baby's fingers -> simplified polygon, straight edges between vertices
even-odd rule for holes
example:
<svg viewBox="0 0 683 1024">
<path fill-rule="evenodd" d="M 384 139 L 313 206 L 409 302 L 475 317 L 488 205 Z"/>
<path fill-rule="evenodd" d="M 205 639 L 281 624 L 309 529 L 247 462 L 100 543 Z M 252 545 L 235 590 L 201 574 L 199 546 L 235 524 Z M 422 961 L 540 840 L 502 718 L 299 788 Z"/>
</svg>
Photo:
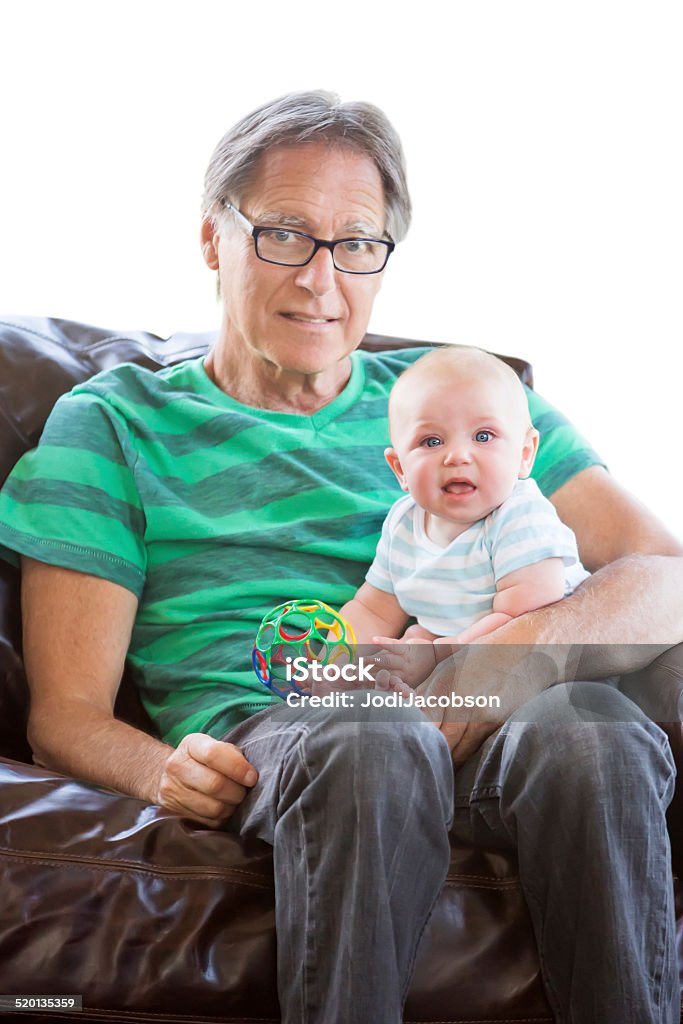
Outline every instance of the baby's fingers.
<svg viewBox="0 0 683 1024">
<path fill-rule="evenodd" d="M 374 676 L 375 686 L 375 690 L 382 691 L 389 691 L 391 688 L 391 679 L 392 673 L 388 670 L 383 668 L 376 672 Z"/>
<path fill-rule="evenodd" d="M 407 684 L 403 682 L 400 676 L 385 669 L 380 669 L 375 676 L 375 689 L 379 691 L 390 692 L 397 692 L 401 694 L 405 697 L 409 697 L 413 692 L 412 688 Z"/>
<path fill-rule="evenodd" d="M 404 672 L 407 665 L 408 652 L 407 645 L 402 648 L 398 647 L 393 650 L 388 650 L 384 649 L 373 656 L 373 658 L 378 670 L 387 670 L 390 672 Z M 378 675 L 376 670 L 375 677 Z"/>
</svg>

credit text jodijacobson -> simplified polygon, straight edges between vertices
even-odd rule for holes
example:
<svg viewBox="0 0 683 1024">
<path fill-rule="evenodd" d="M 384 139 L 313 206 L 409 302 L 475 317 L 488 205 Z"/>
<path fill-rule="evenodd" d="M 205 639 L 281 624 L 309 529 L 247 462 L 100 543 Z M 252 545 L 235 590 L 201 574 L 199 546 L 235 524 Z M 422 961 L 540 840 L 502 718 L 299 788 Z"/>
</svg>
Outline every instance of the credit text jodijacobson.
<svg viewBox="0 0 683 1024">
<path fill-rule="evenodd" d="M 368 688 L 357 693 L 347 690 L 336 691 L 322 696 L 301 692 L 289 692 L 286 698 L 288 706 L 295 707 L 305 704 L 311 707 L 356 707 L 365 708 L 373 706 L 432 708 L 438 707 L 463 708 L 501 708 L 499 696 L 470 695 L 462 696 L 454 693 L 447 695 L 421 695 L 414 691 L 407 695 L 391 690 L 378 692 L 371 689 L 375 682 L 371 671 L 377 665 L 374 661 L 367 665 L 361 656 L 357 665 L 349 663 L 341 666 L 333 664 L 323 665 L 319 662 L 301 658 L 287 659 L 286 674 L 287 681 L 301 682 L 320 681 L 333 682 L 366 683 Z M 357 705 L 356 697 L 361 698 Z"/>
</svg>

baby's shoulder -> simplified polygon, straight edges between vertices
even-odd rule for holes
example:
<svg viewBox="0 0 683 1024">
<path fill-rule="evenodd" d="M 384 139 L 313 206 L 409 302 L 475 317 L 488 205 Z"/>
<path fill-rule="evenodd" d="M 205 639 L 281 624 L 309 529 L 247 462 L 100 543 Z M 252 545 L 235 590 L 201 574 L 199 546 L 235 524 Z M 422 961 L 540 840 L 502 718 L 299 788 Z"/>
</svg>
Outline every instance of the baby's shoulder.
<svg viewBox="0 0 683 1024">
<path fill-rule="evenodd" d="M 414 499 L 409 495 L 403 495 L 394 502 L 390 508 L 385 518 L 385 528 L 393 533 L 400 528 L 408 528 L 412 533 L 414 526 L 414 520 L 416 505 Z"/>
<path fill-rule="evenodd" d="M 510 496 L 497 508 L 490 513 L 489 520 L 498 520 L 525 514 L 538 509 L 554 512 L 554 508 L 548 499 L 544 497 L 537 484 L 532 478 L 517 480 Z"/>
<path fill-rule="evenodd" d="M 515 524 L 525 523 L 529 526 L 540 514 L 544 520 L 558 518 L 554 507 L 548 499 L 544 497 L 535 481 L 530 478 L 518 480 L 510 496 L 487 516 L 484 522 L 484 532 L 488 539 L 492 542 L 508 532 L 509 528 Z"/>
</svg>

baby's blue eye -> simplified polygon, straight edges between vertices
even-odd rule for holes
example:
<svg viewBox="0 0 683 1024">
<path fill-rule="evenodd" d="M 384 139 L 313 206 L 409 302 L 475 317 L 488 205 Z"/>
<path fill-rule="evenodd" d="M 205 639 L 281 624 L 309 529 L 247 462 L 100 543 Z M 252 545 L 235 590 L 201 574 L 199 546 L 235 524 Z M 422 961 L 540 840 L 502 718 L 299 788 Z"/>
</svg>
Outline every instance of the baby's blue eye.
<svg viewBox="0 0 683 1024">
<path fill-rule="evenodd" d="M 442 444 L 441 439 L 435 436 L 429 436 L 424 439 L 421 444 L 426 447 L 436 447 Z"/>
<path fill-rule="evenodd" d="M 487 430 L 480 430 L 475 435 L 475 440 L 481 443 L 485 443 L 491 440 L 493 436 L 492 432 Z"/>
</svg>

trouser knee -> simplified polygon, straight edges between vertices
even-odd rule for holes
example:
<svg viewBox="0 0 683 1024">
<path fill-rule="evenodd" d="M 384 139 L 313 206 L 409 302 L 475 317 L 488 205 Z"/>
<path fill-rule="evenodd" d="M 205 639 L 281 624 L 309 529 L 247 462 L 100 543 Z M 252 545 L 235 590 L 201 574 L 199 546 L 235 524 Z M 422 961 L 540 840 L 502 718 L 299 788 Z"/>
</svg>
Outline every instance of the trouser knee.
<svg viewBox="0 0 683 1024">
<path fill-rule="evenodd" d="M 592 793 L 601 799 L 618 789 L 625 796 L 649 784 L 658 799 L 668 804 L 673 793 L 675 767 L 666 735 L 658 726 L 644 715 L 636 705 L 612 686 L 593 682 L 576 682 L 552 687 L 518 710 L 507 723 L 503 759 L 503 774 L 509 781 L 527 787 L 536 782 L 547 798 L 565 799 L 573 789 L 586 804 Z"/>
<path fill-rule="evenodd" d="M 385 806 L 388 799 L 406 802 L 407 798 L 431 800 L 437 795 L 445 818 L 450 821 L 452 810 L 453 768 L 449 749 L 444 736 L 420 714 L 406 715 L 392 708 L 391 713 L 373 708 L 366 715 L 332 712 L 310 719 L 301 745 L 301 753 L 311 774 L 330 772 L 347 780 L 349 793 L 355 794 L 366 802 L 375 798 Z"/>
</svg>

